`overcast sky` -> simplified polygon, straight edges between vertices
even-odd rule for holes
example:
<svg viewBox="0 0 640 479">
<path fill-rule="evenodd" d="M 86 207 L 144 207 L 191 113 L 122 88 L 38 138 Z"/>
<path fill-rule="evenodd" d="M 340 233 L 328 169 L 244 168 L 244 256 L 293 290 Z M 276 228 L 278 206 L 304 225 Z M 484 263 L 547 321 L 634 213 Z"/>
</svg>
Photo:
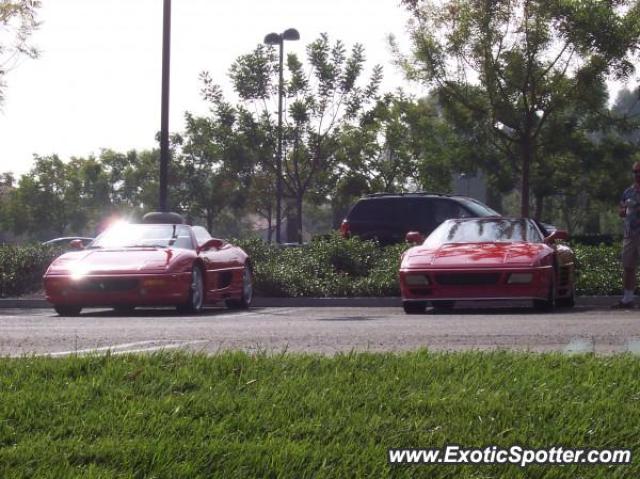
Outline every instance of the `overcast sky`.
<svg viewBox="0 0 640 479">
<path fill-rule="evenodd" d="M 28 171 L 33 163 L 33 154 L 46 155 L 57 153 L 64 161 L 73 156 L 98 155 L 103 147 L 122 151 L 157 147 L 154 137 L 160 126 L 162 22 L 163 0 L 44 0 L 39 15 L 42 25 L 32 38 L 32 43 L 41 50 L 41 56 L 36 60 L 25 59 L 6 76 L 6 99 L 0 110 L 0 172 L 11 171 L 19 175 Z M 385 37 L 392 32 L 402 40 L 405 36 L 407 13 L 398 6 L 399 0 L 238 0 L 228 2 L 205 0 L 172 0 L 172 17 L 170 131 L 182 131 L 185 110 L 203 114 L 207 111 L 200 98 L 199 72 L 206 70 L 231 93 L 227 72 L 232 62 L 240 55 L 251 52 L 267 33 L 293 27 L 300 31 L 302 41 L 285 43 L 285 52 L 294 51 L 304 57 L 304 46 L 326 31 L 332 41 L 340 38 L 349 49 L 356 41 L 362 43 L 366 51 L 368 68 L 379 62 L 385 69 L 385 91 L 403 85 L 402 76 L 391 63 L 391 54 Z"/>
</svg>

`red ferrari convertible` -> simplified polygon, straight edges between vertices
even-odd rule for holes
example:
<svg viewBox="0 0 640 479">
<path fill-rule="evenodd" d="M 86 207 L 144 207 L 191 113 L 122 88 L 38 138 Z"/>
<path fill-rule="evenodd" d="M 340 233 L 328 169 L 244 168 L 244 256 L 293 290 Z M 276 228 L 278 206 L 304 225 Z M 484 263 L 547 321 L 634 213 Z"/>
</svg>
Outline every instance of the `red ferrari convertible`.
<svg viewBox="0 0 640 479">
<path fill-rule="evenodd" d="M 60 316 L 77 316 L 83 307 L 112 307 L 121 312 L 131 311 L 137 306 L 175 305 L 179 311 L 197 313 L 207 304 L 224 301 L 229 308 L 248 308 L 252 299 L 252 269 L 249 257 L 242 249 L 210 235 L 203 227 L 186 225 L 176 221 L 174 215 L 152 217 L 152 224 L 114 224 L 85 248 L 81 243 L 72 242 L 77 250 L 63 254 L 52 262 L 43 278 L 46 297 Z M 158 219 L 167 218 L 175 222 L 162 224 Z"/>
<path fill-rule="evenodd" d="M 535 307 L 542 310 L 552 309 L 555 305 L 569 307 L 574 306 L 575 276 L 574 254 L 568 246 L 556 243 L 556 240 L 569 238 L 565 231 L 547 232 L 541 224 L 529 219 L 489 218 L 449 219 L 434 230 L 424 242 L 407 250 L 402 256 L 400 271 L 400 286 L 405 313 L 413 314 L 424 312 L 428 301 L 436 309 L 451 309 L 457 300 L 499 300 L 518 299 L 532 300 Z M 409 232 L 406 241 L 419 244 L 423 240 L 418 233 Z"/>
</svg>

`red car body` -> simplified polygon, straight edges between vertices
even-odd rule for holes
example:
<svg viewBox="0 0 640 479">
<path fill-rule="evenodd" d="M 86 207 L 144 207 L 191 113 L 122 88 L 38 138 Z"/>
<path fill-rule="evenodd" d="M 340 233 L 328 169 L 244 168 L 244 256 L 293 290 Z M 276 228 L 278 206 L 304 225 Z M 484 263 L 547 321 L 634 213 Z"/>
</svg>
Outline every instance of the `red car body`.
<svg viewBox="0 0 640 479">
<path fill-rule="evenodd" d="M 108 229 L 86 248 L 76 244 L 78 250 L 65 253 L 53 261 L 43 277 L 46 298 L 61 315 L 76 315 L 84 307 L 112 307 L 125 310 L 140 306 L 174 305 L 183 311 L 199 312 L 204 304 L 211 304 L 224 300 L 229 307 L 248 307 L 252 298 L 252 280 L 250 259 L 242 249 L 219 239 L 212 238 L 204 228 L 178 224 L 169 225 L 147 224 L 125 225 L 120 224 Z M 129 241 L 129 236 L 137 239 Z"/>
<path fill-rule="evenodd" d="M 532 300 L 539 309 L 549 309 L 556 305 L 573 306 L 575 286 L 575 269 L 573 252 L 566 245 L 556 244 L 555 239 L 566 239 L 566 232 L 557 231 L 551 234 L 541 230 L 538 224 L 529 219 L 487 218 L 447 220 L 422 244 L 411 248 L 403 254 L 399 275 L 401 292 L 404 308 L 407 313 L 423 312 L 428 301 L 436 308 L 451 308 L 456 300 Z M 510 228 L 517 228 L 527 233 L 519 236 L 509 237 Z M 486 232 L 492 228 L 496 228 L 496 240 L 488 240 L 492 235 Z M 466 228 L 469 233 L 459 234 L 459 229 Z M 475 229 L 482 232 L 474 237 Z M 462 236 L 462 241 L 455 235 Z"/>
</svg>

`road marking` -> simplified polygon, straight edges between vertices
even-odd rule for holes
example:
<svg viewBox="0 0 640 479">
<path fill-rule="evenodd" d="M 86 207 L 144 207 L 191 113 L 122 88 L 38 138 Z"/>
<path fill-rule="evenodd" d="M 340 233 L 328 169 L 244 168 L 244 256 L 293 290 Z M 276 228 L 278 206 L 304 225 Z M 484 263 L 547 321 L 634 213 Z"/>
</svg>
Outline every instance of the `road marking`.
<svg viewBox="0 0 640 479">
<path fill-rule="evenodd" d="M 51 352 L 36 354 L 38 356 L 47 356 L 56 357 L 74 355 L 94 354 L 102 352 L 109 352 L 112 354 L 120 354 L 134 352 L 151 351 L 163 349 L 173 349 L 192 344 L 208 342 L 208 340 L 150 340 L 137 342 L 118 344 L 95 348 L 57 352 Z M 139 348 L 129 349 L 138 346 L 142 346 L 155 343 L 158 346 L 153 346 L 145 348 Z"/>
<path fill-rule="evenodd" d="M 566 354 L 576 354 L 593 353 L 595 350 L 595 346 L 592 338 L 576 337 L 571 339 L 567 345 L 563 348 L 562 352 Z"/>
<path fill-rule="evenodd" d="M 195 344 L 208 343 L 208 340 L 195 340 L 193 341 L 183 341 L 179 343 L 168 344 L 154 347 L 144 348 L 126 350 L 114 351 L 110 353 L 114 355 L 137 353 L 151 352 L 160 350 L 173 349 L 184 347 Z"/>
</svg>

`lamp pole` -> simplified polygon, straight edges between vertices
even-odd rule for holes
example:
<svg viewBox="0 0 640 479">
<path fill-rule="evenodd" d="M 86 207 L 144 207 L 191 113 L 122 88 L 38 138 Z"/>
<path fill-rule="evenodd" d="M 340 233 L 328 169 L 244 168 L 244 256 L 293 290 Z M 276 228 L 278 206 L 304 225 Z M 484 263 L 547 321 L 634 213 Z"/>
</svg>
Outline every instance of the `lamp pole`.
<svg viewBox="0 0 640 479">
<path fill-rule="evenodd" d="M 279 76 L 278 99 L 278 142 L 276 164 L 276 243 L 281 243 L 281 224 L 282 220 L 281 211 L 283 192 L 282 152 L 282 142 L 283 138 L 282 129 L 283 101 L 284 92 L 283 89 L 283 64 L 284 50 L 283 46 L 285 40 L 299 40 L 300 36 L 298 31 L 292 27 L 280 34 L 272 32 L 265 36 L 264 43 L 270 45 L 279 45 Z"/>
<path fill-rule="evenodd" d="M 169 155 L 169 91 L 170 69 L 170 41 L 171 19 L 171 0 L 164 0 L 163 15 L 163 35 L 162 58 L 162 81 L 161 104 L 161 121 L 160 144 L 160 167 L 159 190 L 159 209 L 163 212 L 168 212 L 167 195 L 167 186 Z"/>
</svg>

